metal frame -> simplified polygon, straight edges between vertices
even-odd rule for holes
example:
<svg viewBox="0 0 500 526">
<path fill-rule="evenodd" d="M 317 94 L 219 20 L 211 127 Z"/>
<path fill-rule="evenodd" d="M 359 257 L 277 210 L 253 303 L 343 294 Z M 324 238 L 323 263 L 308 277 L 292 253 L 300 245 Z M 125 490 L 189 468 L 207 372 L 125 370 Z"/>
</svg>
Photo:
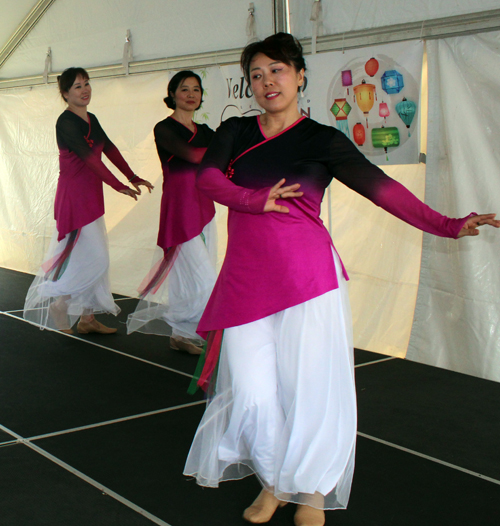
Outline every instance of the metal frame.
<svg viewBox="0 0 500 526">
<path fill-rule="evenodd" d="M 281 32 L 290 33 L 290 17 L 289 0 L 274 0 L 273 19 L 273 25 L 275 33 Z"/>
<path fill-rule="evenodd" d="M 30 12 L 0 51 L 0 68 L 2 67 L 12 54 L 41 19 L 45 13 L 56 0 L 39 0 Z"/>
<path fill-rule="evenodd" d="M 423 39 L 434 39 L 492 31 L 500 29 L 500 9 L 478 13 L 437 19 L 430 21 L 421 21 L 403 24 L 322 36 L 317 39 L 317 52 L 337 51 L 403 41 Z M 189 68 L 197 68 L 238 63 L 242 48 L 219 51 L 194 54 L 154 60 L 131 62 L 128 69 L 130 75 Z M 14 88 L 35 86 L 44 84 L 43 73 L 38 75 L 13 79 L 0 80 L 0 90 Z M 121 63 L 107 66 L 87 68 L 92 78 L 113 77 L 125 76 L 125 69 Z M 280 14 L 275 14 L 275 28 L 281 28 L 280 24 L 284 24 L 284 19 L 279 17 L 284 13 L 283 9 L 287 4 L 287 0 L 275 0 L 275 6 L 280 5 Z M 301 40 L 305 54 L 311 53 L 311 38 Z M 52 83 L 56 82 L 57 73 L 50 73 L 47 82 Z M 50 0 L 44 0 L 45 4 Z"/>
</svg>

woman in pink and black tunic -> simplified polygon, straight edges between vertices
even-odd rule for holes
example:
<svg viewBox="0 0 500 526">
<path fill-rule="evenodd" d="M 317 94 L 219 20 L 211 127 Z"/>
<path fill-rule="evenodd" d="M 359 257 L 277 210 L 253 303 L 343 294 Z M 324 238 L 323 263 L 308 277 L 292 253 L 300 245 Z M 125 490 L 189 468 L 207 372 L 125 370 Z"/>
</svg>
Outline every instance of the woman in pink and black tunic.
<svg viewBox="0 0 500 526">
<path fill-rule="evenodd" d="M 186 351 L 192 354 L 200 354 L 203 341 L 196 333 L 196 329 L 216 280 L 216 259 L 217 243 L 214 202 L 196 188 L 196 171 L 214 133 L 206 124 L 196 124 L 193 120 L 193 114 L 201 106 L 203 89 L 200 77 L 191 71 L 181 71 L 172 77 L 168 86 L 168 95 L 164 100 L 168 107 L 174 110 L 173 114 L 156 125 L 154 131 L 157 148 L 164 176 L 157 249 L 152 268 L 139 287 L 140 301 L 134 313 L 130 315 L 127 323 L 128 333 L 136 331 L 170 336 L 170 347 Z"/>
<path fill-rule="evenodd" d="M 215 391 L 197 431 L 185 466 L 185 474 L 196 477 L 199 485 L 217 487 L 219 482 L 256 474 L 264 489 L 244 514 L 245 519 L 253 523 L 268 522 L 278 507 L 290 502 L 297 503 L 295 526 L 323 526 L 325 509 L 346 508 L 353 476 L 356 435 L 356 407 L 350 313 L 346 286 L 347 274 L 319 216 L 323 193 L 334 177 L 397 217 L 431 234 L 453 238 L 478 234 L 478 225 L 500 226 L 492 214 L 451 219 L 432 210 L 394 180 L 372 165 L 340 131 L 300 116 L 296 94 L 303 84 L 305 67 L 301 46 L 291 35 L 278 34 L 247 46 L 242 55 L 242 68 L 264 113 L 259 117 L 229 119 L 220 126 L 201 164 L 197 184 L 209 197 L 229 207 L 227 253 L 218 279 L 199 325 L 199 334 L 209 340 L 204 369 L 198 384 L 207 387 L 212 371 L 217 368 Z"/>
<path fill-rule="evenodd" d="M 68 68 L 58 78 L 59 90 L 68 107 L 57 120 L 56 134 L 59 151 L 60 172 L 55 201 L 56 232 L 50 245 L 47 257 L 29 290 L 25 303 L 24 314 L 25 319 L 42 327 L 72 333 L 71 327 L 80 318 L 77 328 L 78 333 L 96 332 L 106 334 L 115 333 L 116 329 L 108 328 L 94 318 L 94 313 L 111 313 L 116 315 L 120 310 L 113 300 L 108 277 L 109 256 L 104 217 L 103 181 L 117 191 L 135 199 L 140 193 L 139 185 L 145 186 L 151 191 L 150 183 L 136 176 L 113 143 L 108 138 L 94 115 L 86 111 L 91 99 L 91 90 L 88 73 L 83 68 Z M 136 189 L 121 183 L 103 163 L 101 158 L 103 152 Z"/>
</svg>

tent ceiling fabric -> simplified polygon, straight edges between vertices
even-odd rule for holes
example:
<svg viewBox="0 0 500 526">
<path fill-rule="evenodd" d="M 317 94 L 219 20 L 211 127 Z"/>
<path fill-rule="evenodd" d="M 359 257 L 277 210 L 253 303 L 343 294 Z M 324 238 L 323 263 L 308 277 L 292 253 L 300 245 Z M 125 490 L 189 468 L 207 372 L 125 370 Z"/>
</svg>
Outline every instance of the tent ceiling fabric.
<svg viewBox="0 0 500 526">
<path fill-rule="evenodd" d="M 48 46 L 52 51 L 52 69 L 56 72 L 77 64 L 84 67 L 99 66 L 121 63 L 126 32 L 131 29 L 134 60 L 145 60 L 242 47 L 247 43 L 246 28 L 249 2 L 245 0 L 218 0 L 214 2 L 195 0 L 141 0 L 88 0 L 84 3 L 73 1 L 56 1 L 7 62 L 0 70 L 0 78 L 13 78 L 39 74 L 43 71 L 44 62 Z M 257 30 L 259 38 L 272 33 L 272 2 L 268 0 L 255 0 Z"/>
<path fill-rule="evenodd" d="M 322 0 L 324 34 L 326 35 L 407 23 L 468 14 L 489 10 L 498 9 L 500 5 L 498 0 L 436 0 L 432 1 L 426 0 Z M 302 0 L 289 0 L 291 24 L 291 32 L 299 38 L 311 37 L 311 23 L 310 19 L 312 2 L 306 2 Z"/>
<path fill-rule="evenodd" d="M 248 0 L 182 0 L 88 0 L 83 4 L 74 0 L 56 0 L 36 26 L 0 70 L 0 80 L 42 75 L 47 49 L 52 48 L 52 70 L 59 72 L 66 68 L 77 64 L 87 68 L 121 64 L 126 31 L 131 29 L 134 62 L 237 49 L 247 44 L 246 26 L 249 4 Z M 394 25 L 409 24 L 421 20 L 428 22 L 434 19 L 481 12 L 499 8 L 498 0 L 460 0 L 450 1 L 408 0 L 322 0 L 324 35 L 334 35 Z M 0 46 L 4 45 L 37 2 L 36 0 L 0 0 L 2 16 L 0 23 Z M 289 0 L 292 33 L 301 39 L 310 38 L 312 30 L 311 14 L 312 0 Z M 263 38 L 273 32 L 274 0 L 255 0 L 257 38 Z M 350 42 L 356 47 L 378 42 L 357 42 Z"/>
</svg>

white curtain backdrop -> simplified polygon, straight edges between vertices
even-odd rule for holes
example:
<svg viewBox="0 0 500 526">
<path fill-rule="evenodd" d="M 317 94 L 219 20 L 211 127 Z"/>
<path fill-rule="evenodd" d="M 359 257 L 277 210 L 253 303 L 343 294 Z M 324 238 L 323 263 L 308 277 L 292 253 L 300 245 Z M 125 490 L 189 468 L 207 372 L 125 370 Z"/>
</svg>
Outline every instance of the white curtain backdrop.
<svg viewBox="0 0 500 526">
<path fill-rule="evenodd" d="M 450 216 L 463 216 L 472 211 L 480 213 L 500 212 L 500 131 L 498 120 L 500 113 L 500 32 L 493 32 L 428 42 L 429 86 L 429 119 L 426 186 L 426 203 Z M 498 231 L 484 226 L 478 238 L 468 238 L 456 241 L 424 235 L 421 274 L 415 316 L 407 358 L 500 382 L 500 236 Z"/>
</svg>

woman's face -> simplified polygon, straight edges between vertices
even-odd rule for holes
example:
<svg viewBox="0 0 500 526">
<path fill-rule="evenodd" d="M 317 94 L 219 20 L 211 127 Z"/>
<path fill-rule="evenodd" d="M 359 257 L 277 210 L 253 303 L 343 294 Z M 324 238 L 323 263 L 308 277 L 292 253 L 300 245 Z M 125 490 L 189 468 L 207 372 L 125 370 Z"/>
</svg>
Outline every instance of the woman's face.
<svg viewBox="0 0 500 526">
<path fill-rule="evenodd" d="M 202 95 L 200 86 L 196 78 L 190 77 L 184 79 L 179 85 L 176 90 L 173 97 L 176 105 L 176 110 L 179 109 L 186 111 L 193 111 L 200 107 Z"/>
<path fill-rule="evenodd" d="M 64 96 L 69 106 L 80 107 L 85 107 L 90 103 L 92 90 L 90 84 L 89 79 L 85 79 L 80 75 L 78 75 L 75 80 L 69 91 L 63 93 Z"/>
<path fill-rule="evenodd" d="M 251 85 L 255 98 L 259 105 L 269 113 L 274 113 L 296 108 L 297 104 L 297 95 L 298 87 L 303 85 L 304 79 L 304 70 L 297 71 L 293 65 L 289 65 L 271 58 L 261 53 L 257 53 L 253 58 L 250 64 L 250 73 Z"/>
</svg>

